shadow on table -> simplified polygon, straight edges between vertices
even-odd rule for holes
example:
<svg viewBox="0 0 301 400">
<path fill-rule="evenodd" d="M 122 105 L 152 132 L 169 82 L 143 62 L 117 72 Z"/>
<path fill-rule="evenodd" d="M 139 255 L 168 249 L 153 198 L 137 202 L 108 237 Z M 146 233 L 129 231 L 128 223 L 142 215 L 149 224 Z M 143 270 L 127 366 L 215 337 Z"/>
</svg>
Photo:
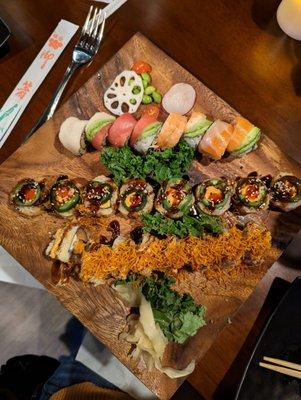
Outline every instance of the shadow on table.
<svg viewBox="0 0 301 400">
<path fill-rule="evenodd" d="M 289 282 L 279 278 L 275 278 L 260 312 L 250 332 L 239 353 L 221 382 L 214 393 L 213 399 L 217 400 L 234 399 L 238 386 L 241 380 L 250 357 L 259 338 L 265 326 L 273 312 L 289 288 L 290 286 Z"/>
<path fill-rule="evenodd" d="M 293 56 L 296 62 L 291 72 L 291 78 L 296 96 L 301 96 L 301 43 L 285 35 L 282 31 L 278 24 L 276 16 L 277 9 L 279 5 L 281 0 L 254 0 L 252 5 L 251 12 L 252 18 L 258 27 L 263 30 L 269 34 L 274 36 L 279 37 L 282 42 L 283 46 L 285 46 L 286 52 L 290 57 Z"/>
<path fill-rule="evenodd" d="M 283 33 L 280 28 L 277 22 L 276 15 L 277 10 L 281 0 L 254 0 L 251 10 L 252 18 L 259 28 L 275 36 L 281 36 Z"/>
</svg>

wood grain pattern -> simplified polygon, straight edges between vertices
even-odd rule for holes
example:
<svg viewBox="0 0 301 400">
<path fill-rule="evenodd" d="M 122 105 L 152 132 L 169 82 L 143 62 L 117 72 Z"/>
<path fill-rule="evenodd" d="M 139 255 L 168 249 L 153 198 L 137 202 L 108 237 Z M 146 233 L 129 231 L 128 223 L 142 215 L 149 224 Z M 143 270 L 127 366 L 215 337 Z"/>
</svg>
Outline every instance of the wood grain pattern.
<svg viewBox="0 0 301 400">
<path fill-rule="evenodd" d="M 48 243 L 50 234 L 62 224 L 62 220 L 53 216 L 44 214 L 34 219 L 25 219 L 9 208 L 7 202 L 9 192 L 16 182 L 25 177 L 33 177 L 38 180 L 44 177 L 51 178 L 64 174 L 74 177 L 80 176 L 89 179 L 99 173 L 98 156 L 94 154 L 79 158 L 74 157 L 65 151 L 57 141 L 56 136 L 60 124 L 68 116 L 73 115 L 86 119 L 103 107 L 102 94 L 117 73 L 131 65 L 135 59 L 146 59 L 153 65 L 153 82 L 163 93 L 174 83 L 182 81 L 192 84 L 197 91 L 197 105 L 213 117 L 231 121 L 236 111 L 190 74 L 140 34 L 137 34 L 106 64 L 101 68 L 100 72 L 89 80 L 31 139 L 28 143 L 19 148 L 0 168 L 0 243 L 34 276 L 41 282 L 97 337 L 108 346 L 121 361 L 125 364 L 152 390 L 162 399 L 169 399 L 182 381 L 172 380 L 155 371 L 148 373 L 142 363 L 137 364 L 128 357 L 129 345 L 118 340 L 118 336 L 125 324 L 125 317 L 128 311 L 115 297 L 113 291 L 107 286 L 92 287 L 73 281 L 63 288 L 52 285 L 50 278 L 50 262 L 43 257 L 42 251 Z M 203 289 L 188 283 L 182 287 L 188 287 L 199 300 L 208 307 L 207 320 L 211 322 L 183 347 L 171 345 L 166 355 L 167 364 L 179 368 L 185 367 L 189 361 L 197 355 L 197 359 L 201 358 L 209 348 L 218 334 L 227 323 L 227 318 L 233 315 L 248 296 L 274 260 L 270 260 L 261 270 L 247 271 L 246 275 L 224 287 L 215 282 L 199 282 Z M 272 141 L 265 136 L 259 149 L 241 159 L 213 163 L 209 166 L 200 166 L 200 170 L 210 176 L 244 176 L 256 169 L 260 174 L 275 173 L 282 171 L 290 171 L 301 177 L 301 167 L 283 154 Z M 297 213 L 282 215 L 270 213 L 268 219 L 269 224 L 278 240 L 284 246 L 301 226 Z"/>
</svg>

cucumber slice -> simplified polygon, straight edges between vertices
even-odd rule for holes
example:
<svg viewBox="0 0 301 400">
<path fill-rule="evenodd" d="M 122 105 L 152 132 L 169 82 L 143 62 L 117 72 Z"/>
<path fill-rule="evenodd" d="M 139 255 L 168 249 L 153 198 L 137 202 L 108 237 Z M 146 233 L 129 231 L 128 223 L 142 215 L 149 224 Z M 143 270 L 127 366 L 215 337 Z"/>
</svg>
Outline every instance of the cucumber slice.
<svg viewBox="0 0 301 400">
<path fill-rule="evenodd" d="M 277 179 L 274 183 L 272 187 L 273 197 L 277 200 L 286 203 L 298 203 L 301 199 L 301 180 L 293 175 L 284 175 Z"/>
<path fill-rule="evenodd" d="M 74 208 L 76 204 L 80 201 L 80 192 L 79 190 L 72 181 L 61 180 L 51 187 L 50 192 L 50 200 L 53 207 L 56 211 L 60 213 L 64 213 Z M 62 197 L 62 191 L 69 192 L 66 197 Z"/>
<path fill-rule="evenodd" d="M 18 206 L 31 206 L 35 204 L 40 198 L 42 193 L 41 188 L 38 182 L 35 181 L 30 179 L 27 179 L 23 181 L 18 183 L 15 188 L 13 192 L 12 199 L 14 204 Z"/>
<path fill-rule="evenodd" d="M 131 212 L 142 211 L 145 206 L 147 202 L 147 194 L 144 190 L 137 188 L 131 188 L 125 192 L 122 196 L 122 197 L 121 201 L 123 206 L 127 211 Z"/>
<path fill-rule="evenodd" d="M 257 178 L 252 177 L 248 178 L 242 179 L 237 183 L 236 192 L 237 197 L 245 206 L 254 208 L 258 208 L 263 205 L 266 199 L 268 194 L 268 190 L 265 184 L 261 180 Z"/>
<path fill-rule="evenodd" d="M 196 194 L 197 206 L 204 212 L 208 214 L 220 215 L 229 209 L 231 204 L 232 189 L 225 180 L 221 179 L 211 179 L 204 182 L 196 187 Z"/>
</svg>

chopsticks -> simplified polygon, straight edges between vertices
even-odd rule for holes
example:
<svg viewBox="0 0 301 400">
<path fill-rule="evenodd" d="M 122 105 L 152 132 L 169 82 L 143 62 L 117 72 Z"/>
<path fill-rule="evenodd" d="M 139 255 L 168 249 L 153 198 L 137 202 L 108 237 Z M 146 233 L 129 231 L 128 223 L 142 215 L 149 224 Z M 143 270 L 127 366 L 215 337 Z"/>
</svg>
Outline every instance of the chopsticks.
<svg viewBox="0 0 301 400">
<path fill-rule="evenodd" d="M 301 365 L 299 364 L 275 358 L 268 357 L 264 356 L 262 360 L 267 361 L 272 363 L 274 364 L 263 363 L 265 362 L 259 362 L 259 366 L 271 370 L 290 376 L 301 379 Z"/>
</svg>

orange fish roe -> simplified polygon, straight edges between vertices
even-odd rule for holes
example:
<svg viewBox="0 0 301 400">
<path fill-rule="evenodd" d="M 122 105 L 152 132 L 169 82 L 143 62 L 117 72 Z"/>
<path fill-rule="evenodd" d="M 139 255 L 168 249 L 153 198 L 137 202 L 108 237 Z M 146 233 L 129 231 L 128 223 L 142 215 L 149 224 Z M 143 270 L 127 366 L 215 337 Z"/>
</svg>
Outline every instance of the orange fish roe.
<svg viewBox="0 0 301 400">
<path fill-rule="evenodd" d="M 246 258 L 254 265 L 263 262 L 271 247 L 271 233 L 252 222 L 243 231 L 234 227 L 217 237 L 209 236 L 203 238 L 189 237 L 182 239 L 171 237 L 161 240 L 153 237 L 148 243 L 142 246 L 130 243 L 122 243 L 113 249 L 109 246 L 101 245 L 96 251 L 87 251 L 83 253 L 80 277 L 83 281 L 96 281 L 111 278 L 125 278 L 131 272 L 147 275 L 154 270 L 174 274 L 189 265 L 192 270 L 204 269 L 210 278 L 219 277 L 220 273 L 228 267 L 232 273 L 236 270 L 238 274 Z"/>
</svg>

